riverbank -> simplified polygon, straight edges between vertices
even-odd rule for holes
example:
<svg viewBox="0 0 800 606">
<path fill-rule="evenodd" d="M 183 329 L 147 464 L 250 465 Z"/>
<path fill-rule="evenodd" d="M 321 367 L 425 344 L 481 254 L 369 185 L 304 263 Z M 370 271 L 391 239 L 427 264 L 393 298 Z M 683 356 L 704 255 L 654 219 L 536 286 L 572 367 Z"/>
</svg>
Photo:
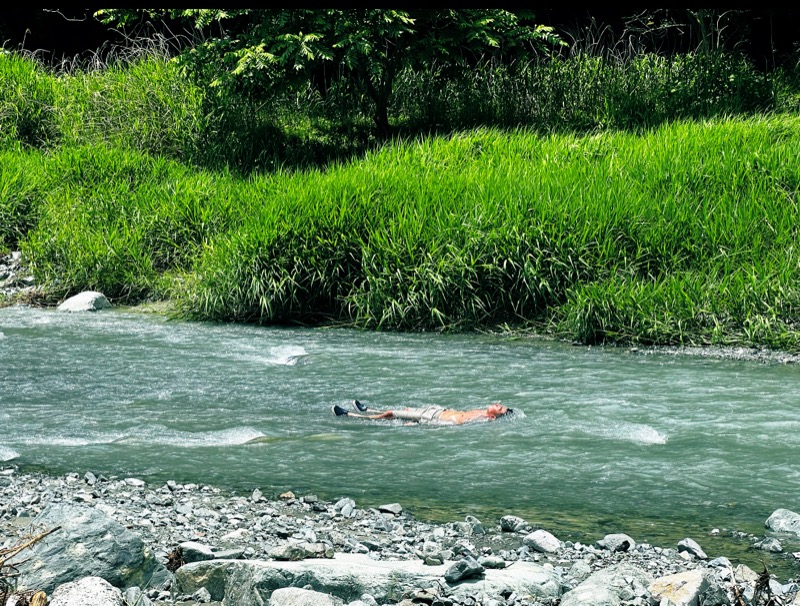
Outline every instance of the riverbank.
<svg viewBox="0 0 800 606">
<path fill-rule="evenodd" d="M 350 568 L 335 574 L 350 574 L 352 584 L 366 581 L 353 572 L 363 566 L 366 576 L 394 566 L 420 566 L 416 576 L 410 575 L 402 595 L 379 595 L 380 603 L 478 604 L 485 605 L 572 603 L 567 596 L 596 575 L 626 566 L 627 574 L 650 580 L 650 584 L 638 581 L 639 593 L 624 603 L 648 605 L 657 580 L 679 574 L 683 580 L 703 578 L 701 593 L 713 586 L 717 592 L 752 596 L 759 573 L 720 557 L 709 559 L 702 548 L 706 537 L 688 537 L 676 545 L 657 546 L 641 544 L 621 531 L 598 538 L 594 545 L 562 541 L 532 521 L 509 514 L 497 520 L 479 520 L 472 516 L 439 525 L 417 520 L 398 503 L 375 504 L 359 503 L 345 496 L 335 502 L 325 502 L 311 494 L 264 495 L 258 488 L 246 495 L 229 493 L 211 486 L 170 482 L 153 487 L 136 478 L 107 478 L 88 472 L 55 477 L 36 473 L 23 473 L 8 464 L 0 472 L 0 532 L 5 546 L 21 542 L 37 519 L 56 505 L 92 509 L 110 518 L 140 539 L 161 565 L 173 568 L 164 587 L 142 587 L 147 597 L 157 604 L 219 601 L 234 589 L 209 582 L 231 566 L 285 566 L 284 577 L 291 580 L 290 570 L 303 563 L 306 582 L 297 586 L 326 591 L 316 568 L 333 567 L 326 574 L 334 574 L 338 562 L 347 562 Z M 514 577 L 503 577 L 507 591 L 495 583 L 497 571 L 513 571 L 515 566 L 543 574 L 541 596 L 515 594 Z M 772 592 L 789 602 L 800 587 L 793 579 L 771 579 Z M 475 565 L 459 579 L 449 570 L 462 560 Z M 342 588 L 329 580 L 328 594 L 342 593 Z M 450 581 L 425 584 L 449 572 Z M 428 580 L 420 586 L 411 586 L 423 578 Z M 23 585 L 28 573 L 21 567 Z M 177 557 L 185 570 L 174 566 Z M 366 604 L 370 597 L 356 596 Z M 229 597 L 225 606 L 236 606 Z M 48 530 L 36 524 L 36 532 Z"/>
<path fill-rule="evenodd" d="M 0 187 L 27 204 L 6 211 L 20 224 L 17 242 L 42 284 L 64 296 L 85 288 L 97 289 L 119 305 L 169 299 L 183 318 L 265 325 L 337 325 L 379 330 L 452 332 L 531 327 L 555 337 L 588 345 L 753 347 L 798 353 L 800 338 L 796 323 L 800 301 L 795 240 L 797 182 L 791 159 L 800 153 L 797 116 L 788 115 L 668 123 L 644 132 L 606 132 L 584 135 L 484 129 L 408 141 L 393 141 L 356 159 L 317 171 L 254 174 L 245 179 L 228 173 L 202 171 L 167 159 L 105 146 L 56 149 L 46 155 L 32 151 L 2 152 L 8 170 Z"/>
</svg>

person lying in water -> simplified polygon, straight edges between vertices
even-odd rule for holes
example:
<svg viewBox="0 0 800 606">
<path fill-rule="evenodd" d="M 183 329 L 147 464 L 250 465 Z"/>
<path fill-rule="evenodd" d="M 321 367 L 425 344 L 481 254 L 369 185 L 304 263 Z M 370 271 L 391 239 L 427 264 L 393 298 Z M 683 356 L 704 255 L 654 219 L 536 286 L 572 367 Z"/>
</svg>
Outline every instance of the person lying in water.
<svg viewBox="0 0 800 606">
<path fill-rule="evenodd" d="M 485 408 L 462 411 L 435 406 L 430 406 L 422 408 L 405 408 L 380 412 L 373 411 L 355 399 L 353 405 L 358 412 L 351 412 L 340 406 L 334 405 L 332 409 L 336 416 L 346 416 L 363 419 L 378 420 L 403 420 L 410 424 L 426 424 L 459 425 L 467 423 L 489 421 L 512 415 L 514 410 L 498 403 L 493 403 Z"/>
</svg>

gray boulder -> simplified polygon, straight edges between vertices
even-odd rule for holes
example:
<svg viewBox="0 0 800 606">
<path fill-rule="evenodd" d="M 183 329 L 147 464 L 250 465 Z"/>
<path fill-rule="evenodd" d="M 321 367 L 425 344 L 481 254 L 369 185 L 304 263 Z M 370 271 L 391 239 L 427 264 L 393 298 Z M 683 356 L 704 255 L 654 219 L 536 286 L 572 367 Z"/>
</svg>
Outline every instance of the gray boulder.
<svg viewBox="0 0 800 606">
<path fill-rule="evenodd" d="M 800 538 L 800 515 L 788 509 L 776 509 L 766 521 L 765 525 L 772 530 L 778 532 L 785 532 L 793 534 Z"/>
<path fill-rule="evenodd" d="M 194 541 L 187 541 L 180 544 L 182 558 L 185 563 L 215 559 L 215 555 L 211 547 Z"/>
<path fill-rule="evenodd" d="M 124 606 L 122 593 L 118 588 L 114 587 L 102 578 L 91 576 L 60 585 L 53 591 L 50 602 L 50 606 Z"/>
<path fill-rule="evenodd" d="M 320 559 L 291 562 L 259 560 L 217 560 L 188 564 L 176 570 L 175 587 L 178 594 L 191 594 L 201 587 L 207 587 L 213 600 L 231 604 L 266 604 L 274 590 L 285 587 L 306 587 L 351 602 L 369 594 L 379 603 L 398 602 L 406 592 L 422 587 L 440 585 L 452 562 L 437 566 L 428 566 L 418 560 L 374 560 L 363 554 L 337 553 L 333 559 Z M 490 595 L 508 589 L 520 595 L 532 595 L 551 600 L 559 597 L 561 590 L 560 578 L 554 570 L 531 562 L 517 562 L 512 566 L 501 570 L 487 569 L 481 578 L 468 579 L 450 587 L 449 592 L 455 595 L 475 594 L 483 591 Z"/>
<path fill-rule="evenodd" d="M 31 547 L 24 562 L 19 565 L 20 588 L 42 590 L 49 594 L 58 586 L 86 577 L 100 577 L 115 587 L 126 588 L 132 586 L 160 588 L 170 582 L 172 575 L 150 552 L 139 537 L 98 509 L 65 503 L 56 503 L 48 506 L 31 523 L 31 533 L 59 528 Z"/>
<path fill-rule="evenodd" d="M 645 571 L 634 565 L 622 563 L 610 567 L 593 574 L 574 589 L 564 594 L 559 606 L 617 606 L 630 603 L 648 603 L 649 595 L 648 586 L 652 581 L 652 577 Z"/>
<path fill-rule="evenodd" d="M 482 576 L 486 569 L 473 558 L 468 556 L 452 564 L 445 573 L 444 577 L 447 582 L 453 584 L 465 579 Z"/>
<path fill-rule="evenodd" d="M 96 311 L 112 307 L 107 298 L 101 293 L 93 291 L 85 291 L 67 299 L 56 308 L 60 311 L 75 312 Z"/>
</svg>

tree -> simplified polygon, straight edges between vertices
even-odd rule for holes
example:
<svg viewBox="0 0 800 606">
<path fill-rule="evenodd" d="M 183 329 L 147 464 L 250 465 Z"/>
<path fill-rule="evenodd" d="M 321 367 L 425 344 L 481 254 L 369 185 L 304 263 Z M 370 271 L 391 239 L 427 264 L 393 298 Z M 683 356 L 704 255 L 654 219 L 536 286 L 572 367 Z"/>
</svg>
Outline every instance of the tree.
<svg viewBox="0 0 800 606">
<path fill-rule="evenodd" d="M 225 93 L 234 92 L 266 97 L 278 90 L 312 84 L 324 88 L 334 82 L 344 82 L 358 93 L 379 132 L 385 135 L 390 132 L 389 110 L 396 77 L 404 68 L 421 68 L 435 61 L 453 70 L 464 69 L 481 59 L 494 58 L 509 60 L 526 58 L 564 44 L 551 27 L 535 24 L 531 12 L 496 9 L 425 9 L 403 10 L 378 9 L 207 9 L 161 10 L 105 9 L 96 13 L 102 22 L 131 27 L 145 19 L 169 19 L 188 25 L 195 34 L 195 42 L 182 52 L 179 59 L 200 81 Z"/>
</svg>

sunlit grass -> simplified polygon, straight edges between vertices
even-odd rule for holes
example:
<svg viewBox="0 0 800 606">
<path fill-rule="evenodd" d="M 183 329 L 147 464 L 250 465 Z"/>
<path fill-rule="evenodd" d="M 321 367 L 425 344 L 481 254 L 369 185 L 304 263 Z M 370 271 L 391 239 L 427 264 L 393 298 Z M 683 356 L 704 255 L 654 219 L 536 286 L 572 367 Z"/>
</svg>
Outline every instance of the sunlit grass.
<svg viewBox="0 0 800 606">
<path fill-rule="evenodd" d="M 620 67 L 596 57 L 538 67 L 530 82 L 515 82 L 499 72 L 477 71 L 474 84 L 487 100 L 482 107 L 463 82 L 437 88 L 411 78 L 400 89 L 401 122 L 420 125 L 419 108 L 436 108 L 439 92 L 450 90 L 454 103 L 440 124 L 523 123 L 527 111 L 529 128 L 471 129 L 445 135 L 394 140 L 370 151 L 347 116 L 336 126 L 325 103 L 316 115 L 284 114 L 270 122 L 241 99 L 223 116 L 163 58 L 146 54 L 122 65 L 52 74 L 29 59 L 0 55 L 0 74 L 15 85 L 0 89 L 0 251 L 21 247 L 39 280 L 58 296 L 93 287 L 118 302 L 171 298 L 184 318 L 266 323 L 331 323 L 385 330 L 480 330 L 504 325 L 537 330 L 587 343 L 734 343 L 798 349 L 800 259 L 797 250 L 800 119 L 794 114 L 732 117 L 761 106 L 773 89 L 757 89 L 747 67 L 726 57 L 705 67 L 732 78 L 685 78 L 701 67 L 692 57 L 668 61 L 646 56 Z M 332 164 L 325 148 L 338 142 L 362 154 Z M 328 142 L 301 152 L 304 137 L 320 135 Z M 731 118 L 696 119 L 728 108 Z M 287 154 L 296 154 L 292 170 L 279 168 Z M 272 169 L 248 172 L 246 166 Z"/>
</svg>

